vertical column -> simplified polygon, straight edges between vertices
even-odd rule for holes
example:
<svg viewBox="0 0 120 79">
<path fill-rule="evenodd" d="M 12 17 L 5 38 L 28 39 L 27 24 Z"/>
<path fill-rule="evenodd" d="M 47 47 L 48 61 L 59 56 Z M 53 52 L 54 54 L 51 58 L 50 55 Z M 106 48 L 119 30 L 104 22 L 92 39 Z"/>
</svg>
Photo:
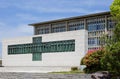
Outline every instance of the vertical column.
<svg viewBox="0 0 120 79">
<path fill-rule="evenodd" d="M 68 28 L 68 21 L 66 21 L 66 31 L 70 30 Z"/>
<path fill-rule="evenodd" d="M 49 24 L 49 33 L 52 33 L 52 24 Z"/>
<path fill-rule="evenodd" d="M 87 23 L 87 19 L 85 17 L 84 22 L 84 29 L 87 30 L 87 32 L 85 34 L 85 45 L 86 49 L 85 47 L 85 52 L 86 54 L 89 48 L 90 48 L 88 44 L 89 39 L 88 35 L 88 30 Z"/>
<path fill-rule="evenodd" d="M 108 30 L 107 32 L 108 28 L 107 25 L 108 27 L 107 20 L 107 16 L 105 14 L 105 34 L 108 34 Z"/>
<path fill-rule="evenodd" d="M 84 19 L 84 29 L 87 30 L 88 30 L 87 25 L 87 21 L 88 20 Z"/>
<path fill-rule="evenodd" d="M 37 30 L 36 27 L 38 26 L 34 26 L 34 35 L 37 35 Z"/>
</svg>

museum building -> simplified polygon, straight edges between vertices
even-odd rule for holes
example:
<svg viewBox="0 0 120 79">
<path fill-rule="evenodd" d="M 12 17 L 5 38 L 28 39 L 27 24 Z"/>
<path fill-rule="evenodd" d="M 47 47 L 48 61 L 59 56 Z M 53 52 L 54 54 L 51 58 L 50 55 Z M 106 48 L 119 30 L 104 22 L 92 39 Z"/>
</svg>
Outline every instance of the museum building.
<svg viewBox="0 0 120 79">
<path fill-rule="evenodd" d="M 3 40 L 3 47 L 2 56 L 3 62 L 3 66 L 63 66 L 67 67 L 67 66 L 71 67 L 76 66 L 80 66 L 80 62 L 82 58 L 86 54 L 88 50 L 98 49 L 101 47 L 101 43 L 100 39 L 103 34 L 109 34 L 110 39 L 111 38 L 112 32 L 113 29 L 116 23 L 116 22 L 112 20 L 110 13 L 111 12 L 100 12 L 102 13 L 98 13 L 80 16 L 73 17 L 55 20 L 30 24 L 29 25 L 34 27 L 34 35 L 29 37 L 25 37 L 10 39 Z"/>
</svg>

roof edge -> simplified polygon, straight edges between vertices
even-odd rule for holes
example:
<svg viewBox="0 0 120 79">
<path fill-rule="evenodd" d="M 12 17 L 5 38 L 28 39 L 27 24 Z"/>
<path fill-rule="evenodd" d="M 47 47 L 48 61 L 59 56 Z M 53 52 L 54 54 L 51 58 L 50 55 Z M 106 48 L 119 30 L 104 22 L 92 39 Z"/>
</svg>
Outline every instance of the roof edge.
<svg viewBox="0 0 120 79">
<path fill-rule="evenodd" d="M 110 11 L 105 11 L 107 12 L 102 12 L 91 14 L 84 15 L 72 17 L 59 19 L 47 21 L 40 22 L 36 23 L 28 24 L 30 26 L 34 26 L 39 25 L 52 23 L 53 21 L 53 23 L 56 22 L 65 21 L 75 19 L 77 19 L 89 17 L 100 15 L 104 15 L 107 14 L 105 15 L 110 14 Z"/>
</svg>

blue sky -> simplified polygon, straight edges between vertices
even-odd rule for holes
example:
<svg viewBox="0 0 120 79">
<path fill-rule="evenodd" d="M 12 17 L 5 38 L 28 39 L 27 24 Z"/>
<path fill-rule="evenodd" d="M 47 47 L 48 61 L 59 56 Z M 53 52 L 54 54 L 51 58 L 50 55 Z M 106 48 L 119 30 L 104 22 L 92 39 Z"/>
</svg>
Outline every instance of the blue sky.
<svg viewBox="0 0 120 79">
<path fill-rule="evenodd" d="M 101 12 L 108 11 L 109 11 L 109 7 L 113 1 L 114 0 L 0 0 L 0 59 L 1 57 L 2 48 L 1 46 L 1 42 L 3 39 L 7 39 L 16 37 L 29 36 L 33 35 L 33 29 L 30 25 L 29 27 L 28 24 L 45 21 L 59 19 L 69 17 L 84 15 L 88 14 Z"/>
</svg>

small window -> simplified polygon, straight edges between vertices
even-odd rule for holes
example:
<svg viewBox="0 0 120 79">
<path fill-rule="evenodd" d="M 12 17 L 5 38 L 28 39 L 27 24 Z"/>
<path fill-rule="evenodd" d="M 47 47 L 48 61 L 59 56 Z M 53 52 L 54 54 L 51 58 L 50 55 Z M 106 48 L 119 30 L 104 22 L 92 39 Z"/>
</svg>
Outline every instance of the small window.
<svg viewBox="0 0 120 79">
<path fill-rule="evenodd" d="M 34 61 L 38 61 L 42 60 L 42 54 L 40 53 L 33 53 L 32 56 L 32 60 Z"/>
</svg>

